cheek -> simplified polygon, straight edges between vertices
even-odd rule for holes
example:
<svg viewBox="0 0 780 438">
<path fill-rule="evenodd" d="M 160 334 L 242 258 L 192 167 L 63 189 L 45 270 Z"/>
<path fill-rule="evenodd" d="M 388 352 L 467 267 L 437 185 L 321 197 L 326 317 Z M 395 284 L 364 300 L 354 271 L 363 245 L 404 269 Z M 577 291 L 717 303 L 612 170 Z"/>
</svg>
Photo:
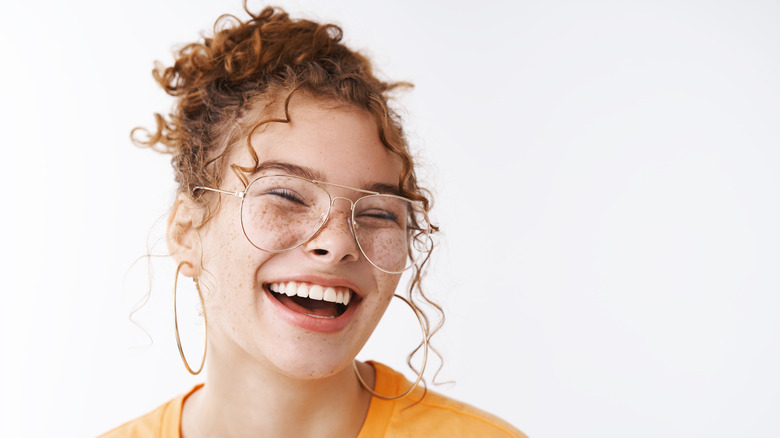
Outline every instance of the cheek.
<svg viewBox="0 0 780 438">
<path fill-rule="evenodd" d="M 393 296 L 396 291 L 397 286 L 401 276 L 397 274 L 385 274 L 377 277 L 376 281 L 379 299 L 379 304 L 378 309 L 380 318 L 393 298 Z"/>
<path fill-rule="evenodd" d="M 401 277 L 401 274 L 387 274 L 383 273 L 383 274 L 377 276 L 376 279 L 378 290 L 382 296 L 386 296 L 388 300 L 390 299 L 395 292 Z"/>
<path fill-rule="evenodd" d="M 224 211 L 212 220 L 202 237 L 203 245 L 203 276 L 208 279 L 209 291 L 213 311 L 221 313 L 228 317 L 234 317 L 238 309 L 246 308 L 250 300 L 255 299 L 257 269 L 266 261 L 270 254 L 257 249 L 248 242 L 241 229 L 240 223 L 231 221 L 229 211 Z"/>
<path fill-rule="evenodd" d="M 205 272 L 206 271 L 219 282 L 227 281 L 231 282 L 235 281 L 235 268 L 244 265 L 247 260 L 241 260 L 242 256 L 245 258 L 249 256 L 242 248 L 241 242 L 233 224 L 229 223 L 214 223 L 204 237 L 203 263 Z"/>
</svg>

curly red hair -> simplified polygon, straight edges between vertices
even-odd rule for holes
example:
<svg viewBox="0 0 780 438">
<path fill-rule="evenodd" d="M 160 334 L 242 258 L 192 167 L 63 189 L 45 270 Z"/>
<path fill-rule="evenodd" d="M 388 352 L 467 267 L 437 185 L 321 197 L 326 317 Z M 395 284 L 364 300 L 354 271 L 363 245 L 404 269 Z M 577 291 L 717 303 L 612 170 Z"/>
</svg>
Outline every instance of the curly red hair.
<svg viewBox="0 0 780 438">
<path fill-rule="evenodd" d="M 375 77 L 369 59 L 341 44 L 342 30 L 334 24 L 321 24 L 306 20 L 293 20 L 284 11 L 268 7 L 255 16 L 244 4 L 245 9 L 251 18 L 244 22 L 231 15 L 221 16 L 215 24 L 213 36 L 185 46 L 177 52 L 174 65 L 166 68 L 158 65 L 153 72 L 154 78 L 168 94 L 177 98 L 176 105 L 167 118 L 156 113 L 156 131 L 143 140 L 133 137 L 136 144 L 154 147 L 158 150 L 172 154 L 179 190 L 192 194 L 195 186 L 218 186 L 223 168 L 218 165 L 245 131 L 235 124 L 242 121 L 258 99 L 264 99 L 267 107 L 284 93 L 288 93 L 285 103 L 285 116 L 290 97 L 297 91 L 304 91 L 317 98 L 362 108 L 371 113 L 376 121 L 380 138 L 386 147 L 400 158 L 403 166 L 399 181 L 400 189 L 408 196 L 428 204 L 430 194 L 418 187 L 413 163 L 398 116 L 388 107 L 388 92 L 397 87 L 411 85 L 404 82 L 387 83 Z"/>
</svg>

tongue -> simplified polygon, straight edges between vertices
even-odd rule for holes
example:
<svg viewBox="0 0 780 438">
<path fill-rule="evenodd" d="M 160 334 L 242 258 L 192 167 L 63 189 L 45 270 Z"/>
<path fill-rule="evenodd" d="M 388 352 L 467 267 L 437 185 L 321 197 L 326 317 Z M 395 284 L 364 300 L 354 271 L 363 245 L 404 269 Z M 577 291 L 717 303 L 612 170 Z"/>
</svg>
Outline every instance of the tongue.
<svg viewBox="0 0 780 438">
<path fill-rule="evenodd" d="M 296 296 L 291 297 L 284 295 L 274 294 L 280 302 L 290 309 L 298 313 L 316 316 L 319 317 L 334 318 L 339 316 L 338 304 L 336 303 L 319 300 L 313 300 Z"/>
</svg>

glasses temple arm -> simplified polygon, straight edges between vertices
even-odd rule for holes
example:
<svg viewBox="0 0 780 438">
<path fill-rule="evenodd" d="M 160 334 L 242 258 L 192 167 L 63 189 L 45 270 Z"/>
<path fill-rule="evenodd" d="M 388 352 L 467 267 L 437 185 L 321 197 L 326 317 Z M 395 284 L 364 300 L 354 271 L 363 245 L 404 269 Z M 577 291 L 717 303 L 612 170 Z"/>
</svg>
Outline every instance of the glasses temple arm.
<svg viewBox="0 0 780 438">
<path fill-rule="evenodd" d="M 201 186 L 197 186 L 193 188 L 195 189 L 193 190 L 204 190 L 211 191 L 219 193 L 226 194 L 234 196 L 241 198 L 243 198 L 245 193 L 243 192 L 238 191 L 232 192 L 234 191 L 228 191 Z"/>
</svg>

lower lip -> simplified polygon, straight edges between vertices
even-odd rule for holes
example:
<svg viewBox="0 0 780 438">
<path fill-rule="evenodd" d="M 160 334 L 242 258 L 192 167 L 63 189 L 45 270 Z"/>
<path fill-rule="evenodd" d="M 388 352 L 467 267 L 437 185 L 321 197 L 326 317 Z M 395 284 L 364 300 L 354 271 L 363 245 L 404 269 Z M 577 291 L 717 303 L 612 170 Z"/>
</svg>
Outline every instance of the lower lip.
<svg viewBox="0 0 780 438">
<path fill-rule="evenodd" d="M 296 312 L 288 308 L 271 295 L 274 294 L 264 287 L 265 295 L 275 313 L 292 325 L 296 326 L 305 330 L 320 333 L 334 333 L 343 330 L 350 322 L 354 313 L 358 303 L 351 303 L 343 314 L 336 318 L 319 318 L 310 316 Z"/>
</svg>

